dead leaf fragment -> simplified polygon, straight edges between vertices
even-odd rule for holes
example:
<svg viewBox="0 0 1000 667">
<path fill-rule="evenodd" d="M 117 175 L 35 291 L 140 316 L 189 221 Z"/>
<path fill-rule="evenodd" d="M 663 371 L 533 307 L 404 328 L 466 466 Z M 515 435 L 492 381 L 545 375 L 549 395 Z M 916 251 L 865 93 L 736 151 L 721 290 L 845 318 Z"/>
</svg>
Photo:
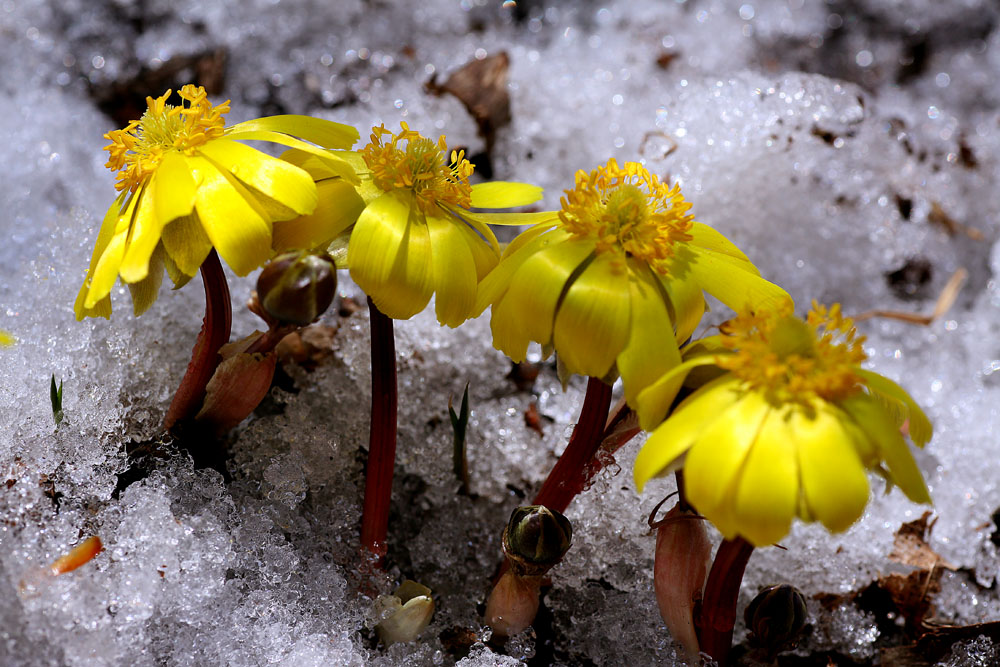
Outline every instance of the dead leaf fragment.
<svg viewBox="0 0 1000 667">
<path fill-rule="evenodd" d="M 925 570 L 930 570 L 936 567 L 943 567 L 953 571 L 957 568 L 942 559 L 929 545 L 927 540 L 938 518 L 931 519 L 933 512 L 927 511 L 918 519 L 902 524 L 895 536 L 893 549 L 888 556 L 889 560 Z"/>
<path fill-rule="evenodd" d="M 541 416 L 538 411 L 537 404 L 533 402 L 529 405 L 524 414 L 525 425 L 529 428 L 537 433 L 539 437 L 543 437 L 544 434 L 541 422 Z"/>
<path fill-rule="evenodd" d="M 427 90 L 434 95 L 452 94 L 465 106 L 477 124 L 479 134 L 485 141 L 487 154 L 491 153 L 497 131 L 511 121 L 510 101 L 507 89 L 509 62 L 509 56 L 505 51 L 481 60 L 473 60 L 451 74 L 443 84 L 438 84 L 435 76 L 426 85 Z"/>
</svg>

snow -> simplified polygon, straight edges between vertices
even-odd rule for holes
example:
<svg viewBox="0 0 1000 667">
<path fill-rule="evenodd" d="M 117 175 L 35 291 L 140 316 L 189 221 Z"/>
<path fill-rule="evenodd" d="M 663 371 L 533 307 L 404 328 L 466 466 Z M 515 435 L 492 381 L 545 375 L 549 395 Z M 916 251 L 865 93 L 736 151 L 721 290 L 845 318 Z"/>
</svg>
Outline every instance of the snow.
<svg viewBox="0 0 1000 667">
<path fill-rule="evenodd" d="M 0 111 L 4 245 L 0 246 L 0 327 L 19 339 L 0 353 L 0 661 L 8 665 L 224 664 L 265 665 L 517 664 L 536 655 L 567 664 L 675 664 L 678 654 L 658 616 L 651 586 L 653 540 L 644 519 L 673 482 L 658 482 L 639 498 L 629 476 L 640 436 L 569 510 L 577 543 L 552 575 L 545 646 L 535 634 L 512 638 L 503 656 L 477 615 L 500 555 L 500 533 L 511 509 L 532 496 L 565 441 L 583 398 L 580 378 L 563 393 L 553 367 L 543 366 L 534 398 L 505 380 L 510 365 L 490 344 L 488 315 L 454 330 L 438 328 L 431 311 L 395 325 L 400 363 L 399 448 L 387 572 L 379 594 L 409 577 L 433 589 L 438 612 L 417 643 L 376 648 L 372 597 L 358 593 L 357 534 L 369 402 L 367 313 L 322 319 L 338 327 L 332 359 L 311 373 L 290 368 L 292 383 L 273 390 L 266 407 L 230 437 L 227 474 L 199 468 L 161 433 L 160 423 L 190 355 L 204 302 L 198 282 L 162 295 L 147 315 L 134 319 L 124 287 L 115 287 L 113 320 L 77 323 L 71 310 L 100 221 L 113 198 L 113 175 L 103 168 L 102 135 L 116 126 L 97 105 L 119 83 L 171 60 L 223 49 L 227 56 L 222 99 L 233 99 L 232 121 L 273 113 L 308 113 L 366 128 L 399 121 L 481 151 L 474 121 L 455 98 L 429 96 L 423 85 L 473 59 L 509 53 L 512 123 L 499 131 L 493 157 L 495 176 L 545 186 L 545 205 L 554 207 L 577 169 L 642 157 L 653 171 L 680 181 L 697 217 L 733 238 L 770 279 L 786 287 L 799 303 L 841 301 L 849 314 L 877 309 L 931 311 L 935 297 L 956 269 L 970 275 L 952 311 L 928 327 L 876 319 L 861 323 L 873 369 L 901 382 L 928 411 L 936 436 L 917 457 L 936 502 L 931 547 L 960 570 L 944 575 L 936 613 L 953 624 L 1000 620 L 993 514 L 1000 505 L 994 435 L 1000 428 L 1000 286 L 999 101 L 994 80 L 1000 61 L 997 7 L 982 1 L 813 3 L 795 0 L 554 3 L 432 0 L 423 3 L 292 1 L 4 0 L 0 5 Z M 764 584 L 790 582 L 807 594 L 846 594 L 901 566 L 887 561 L 895 529 L 925 511 L 873 480 L 876 491 L 862 520 L 841 536 L 799 524 L 780 549 L 759 549 L 750 561 L 741 606 Z M 879 632 L 871 616 L 850 605 L 827 611 L 810 604 L 815 630 L 800 651 L 835 651 L 862 661 L 877 655 Z M 447 404 L 470 384 L 469 463 L 474 498 L 455 494 Z M 90 535 L 100 535 L 106 550 L 80 569 L 23 591 L 19 585 Z M 984 637 L 956 645 L 942 665 L 991 664 L 997 647 Z M 236 336 L 258 326 L 243 305 L 254 282 L 231 277 Z M 899 287 L 885 277 L 918 258 L 930 268 L 926 283 Z M 47 398 L 51 375 L 64 381 L 65 423 L 55 428 Z M 476 642 L 461 660 L 442 643 L 443 632 L 468 628 Z M 544 419 L 542 436 L 524 426 L 523 413 L 534 399 Z M 950 233 L 935 220 L 935 209 L 981 234 Z M 340 293 L 363 303 L 363 294 L 342 274 Z M 710 322 L 725 317 L 717 303 Z"/>
</svg>

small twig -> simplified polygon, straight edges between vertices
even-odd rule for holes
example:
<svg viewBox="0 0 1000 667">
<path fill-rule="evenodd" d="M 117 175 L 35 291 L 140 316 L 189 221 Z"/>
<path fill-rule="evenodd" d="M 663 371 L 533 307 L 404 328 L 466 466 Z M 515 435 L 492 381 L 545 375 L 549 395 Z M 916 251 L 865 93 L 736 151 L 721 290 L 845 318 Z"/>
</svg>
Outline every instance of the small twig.
<svg viewBox="0 0 1000 667">
<path fill-rule="evenodd" d="M 943 316 L 953 305 L 964 283 L 968 276 L 968 272 L 963 268 L 959 268 L 951 276 L 939 295 L 933 311 L 930 315 L 923 315 L 916 313 L 878 309 L 867 311 L 852 318 L 855 322 L 875 318 L 892 319 L 918 325 L 927 326 Z"/>
</svg>

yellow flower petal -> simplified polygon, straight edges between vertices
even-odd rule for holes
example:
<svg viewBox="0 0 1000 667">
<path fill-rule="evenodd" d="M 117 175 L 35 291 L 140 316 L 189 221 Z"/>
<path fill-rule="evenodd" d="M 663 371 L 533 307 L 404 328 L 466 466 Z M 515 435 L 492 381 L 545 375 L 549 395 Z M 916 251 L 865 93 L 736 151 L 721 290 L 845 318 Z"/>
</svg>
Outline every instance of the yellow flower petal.
<svg viewBox="0 0 1000 667">
<path fill-rule="evenodd" d="M 478 208 L 505 208 L 521 206 L 533 203 L 542 198 L 543 189 L 539 187 L 525 183 L 492 181 L 475 185 L 471 189 L 471 206 Z"/>
<path fill-rule="evenodd" d="M 664 291 L 647 266 L 630 260 L 629 292 L 631 311 L 628 342 L 617 358 L 617 367 L 623 381 L 626 401 L 634 407 L 640 391 L 653 383 L 672 368 L 680 364 L 681 359 Z"/>
<path fill-rule="evenodd" d="M 137 317 L 146 312 L 156 299 L 161 285 L 164 270 L 163 257 L 164 252 L 161 244 L 158 243 L 149 261 L 149 270 L 145 278 L 137 282 L 127 283 L 133 303 L 133 314 Z"/>
<path fill-rule="evenodd" d="M 554 223 L 558 221 L 558 212 L 550 211 L 525 213 L 513 212 L 486 213 L 463 210 L 460 213 L 462 217 L 484 225 L 516 226 L 521 225 L 533 225 L 547 223 Z"/>
<path fill-rule="evenodd" d="M 465 209 L 445 207 L 441 209 L 443 213 L 452 215 L 466 224 L 486 241 L 494 252 L 498 255 L 500 254 L 500 245 L 495 235 L 488 225 L 480 220 L 474 215 Z"/>
<path fill-rule="evenodd" d="M 205 231 L 202 224 L 197 215 L 188 215 L 175 219 L 166 225 L 161 232 L 161 242 L 166 253 L 177 269 L 186 276 L 194 276 L 212 248 L 212 243 Z"/>
<path fill-rule="evenodd" d="M 357 186 L 362 185 L 362 181 L 357 174 L 368 169 L 360 155 L 352 151 L 341 151 L 325 150 L 317 152 L 313 151 L 305 151 L 293 148 L 282 153 L 280 158 L 285 161 L 306 171 L 314 181 L 320 181 L 325 179 L 339 177 Z M 383 192 L 368 179 L 364 184 L 364 191 L 359 192 L 364 198 L 366 202 L 374 199 Z"/>
<path fill-rule="evenodd" d="M 570 372 L 600 378 L 606 376 L 628 341 L 631 314 L 628 272 L 624 262 L 618 261 L 607 255 L 598 255 L 569 286 L 558 305 L 553 332 L 553 341 L 560 359 Z"/>
<path fill-rule="evenodd" d="M 462 232 L 460 226 L 465 224 L 451 220 L 430 216 L 426 217 L 432 257 L 432 278 L 435 295 L 435 312 L 439 323 L 455 328 L 468 319 L 475 304 L 477 283 L 475 262 L 466 237 Z"/>
<path fill-rule="evenodd" d="M 868 436 L 881 454 L 893 480 L 910 500 L 919 503 L 932 503 L 922 475 L 897 426 L 876 399 L 868 395 L 859 394 L 840 401 L 839 405 L 858 425 Z"/>
<path fill-rule="evenodd" d="M 123 191 L 110 206 L 103 219 L 95 244 L 87 274 L 74 305 L 75 318 L 80 321 L 86 317 L 101 317 L 110 318 L 111 310 L 110 300 L 107 296 L 98 299 L 91 308 L 86 308 L 85 304 L 90 288 L 94 272 L 99 262 L 116 231 L 122 208 L 129 191 Z"/>
<path fill-rule="evenodd" d="M 747 265 L 746 270 L 759 275 L 759 272 L 746 255 L 734 244 L 718 231 L 708 225 L 695 221 L 688 232 L 692 238 L 690 243 L 701 248 L 726 255 L 743 262 Z"/>
<path fill-rule="evenodd" d="M 757 547 L 777 542 L 787 535 L 796 512 L 799 495 L 799 477 L 795 446 L 796 433 L 792 431 L 786 421 L 787 412 L 771 409 L 768 413 L 753 444 L 748 453 L 739 478 L 737 489 L 729 509 L 740 534 Z"/>
<path fill-rule="evenodd" d="M 735 379 L 726 377 L 704 388 L 681 404 L 671 416 L 652 432 L 636 458 L 633 473 L 637 489 L 641 493 L 645 485 L 650 479 L 669 473 L 679 467 L 681 458 L 696 440 L 700 432 L 709 422 L 711 418 L 724 412 L 738 400 L 740 395 L 736 390 L 739 384 Z"/>
<path fill-rule="evenodd" d="M 707 292 L 735 311 L 741 311 L 749 307 L 754 310 L 768 310 L 776 307 L 790 297 L 783 289 L 745 269 L 746 263 L 723 254 L 688 246 L 678 252 L 677 261 L 682 261 L 686 264 L 692 278 Z"/>
<path fill-rule="evenodd" d="M 326 148 L 339 149 L 349 149 L 359 140 L 359 132 L 353 127 L 331 121 L 300 115 L 276 115 L 241 122 L 228 128 L 226 136 L 232 139 L 236 135 L 259 131 L 267 131 L 286 134 L 301 138 Z"/>
<path fill-rule="evenodd" d="M 360 215 L 353 231 L 348 249 L 348 262 L 352 279 L 364 290 L 382 312 L 393 319 L 407 319 L 425 308 L 432 293 L 431 252 L 427 226 L 409 193 L 402 191 L 391 191 L 371 202 Z"/>
<path fill-rule="evenodd" d="M 474 230 L 463 222 L 458 222 L 456 226 L 466 239 L 466 244 L 472 254 L 475 266 L 477 284 L 481 281 L 497 266 L 499 258 L 493 247 Z M 469 317 L 481 314 L 481 310 L 477 312 L 473 310 Z"/>
<path fill-rule="evenodd" d="M 156 186 L 151 183 L 140 190 L 136 195 L 138 202 L 132 221 L 123 257 L 119 269 L 120 276 L 125 283 L 137 282 L 147 277 L 150 258 L 159 241 L 163 223 L 156 215 L 154 197 L 151 191 Z"/>
<path fill-rule="evenodd" d="M 189 161 L 201 180 L 196 199 L 196 211 L 207 235 L 220 255 L 238 276 L 246 275 L 264 263 L 271 256 L 271 224 L 260 211 L 252 197 L 240 183 L 227 172 L 219 170 L 206 159 L 195 157 Z"/>
<path fill-rule="evenodd" d="M 97 303 L 108 296 L 118 277 L 118 272 L 124 255 L 126 242 L 139 197 L 138 192 L 128 200 L 122 213 L 117 216 L 114 231 L 92 272 L 89 288 L 81 310 L 92 310 Z"/>
<path fill-rule="evenodd" d="M 503 297 L 494 304 L 490 321 L 493 346 L 504 353 L 514 362 L 519 363 L 525 360 L 528 347 L 531 341 L 525 332 L 522 322 L 523 315 L 521 306 L 516 300 Z"/>
<path fill-rule="evenodd" d="M 728 532 L 720 519 L 725 518 L 727 497 L 734 492 L 740 470 L 744 463 L 759 434 L 761 425 L 772 408 L 761 395 L 755 392 L 748 392 L 724 411 L 720 413 L 703 428 L 688 453 L 684 464 L 685 482 L 685 493 L 693 506 L 712 521 L 724 533 Z"/>
<path fill-rule="evenodd" d="M 699 366 L 709 366 L 715 364 L 713 356 L 703 356 L 685 361 L 667 372 L 639 392 L 632 407 L 638 415 L 641 428 L 648 431 L 653 429 L 664 420 L 671 405 L 675 399 L 688 374 Z"/>
<path fill-rule="evenodd" d="M 293 249 L 311 249 L 325 246 L 355 223 L 364 208 L 365 204 L 352 185 L 339 178 L 327 178 L 316 183 L 318 194 L 318 204 L 313 213 L 288 220 L 273 222 L 272 248 L 277 252 Z"/>
<path fill-rule="evenodd" d="M 580 269 L 585 261 L 592 257 L 593 245 L 583 241 L 568 241 L 547 245 L 526 259 L 511 278 L 510 287 L 497 305 L 504 305 L 503 309 L 494 308 L 492 319 L 512 320 L 526 338 L 545 345 L 551 342 L 557 303 L 571 276 Z M 514 359 L 512 350 L 497 346 Z"/>
<path fill-rule="evenodd" d="M 550 235 L 541 235 L 546 229 L 540 226 L 530 228 L 517 237 L 508 247 L 504 253 L 501 262 L 486 276 L 481 280 L 478 290 L 476 303 L 473 313 L 475 317 L 481 314 L 486 308 L 500 300 L 509 288 L 511 279 L 524 262 L 541 248 L 552 243 L 557 243 L 565 239 L 569 236 L 555 231 Z"/>
<path fill-rule="evenodd" d="M 13 345 L 16 341 L 16 339 L 6 331 L 0 330 L 0 346 L 9 346 Z"/>
<path fill-rule="evenodd" d="M 811 414 L 802 409 L 790 410 L 789 427 L 797 449 L 803 495 L 811 517 L 820 521 L 832 532 L 843 532 L 860 517 L 869 498 L 869 487 L 866 472 L 853 441 L 853 437 L 843 427 L 835 414 L 817 404 Z"/>
<path fill-rule="evenodd" d="M 193 278 L 193 274 L 186 274 L 179 269 L 174 261 L 166 251 L 162 256 L 164 268 L 171 281 L 172 281 L 174 290 L 179 289 L 185 285 Z"/>
<path fill-rule="evenodd" d="M 240 132 L 226 133 L 226 138 L 236 141 L 265 141 L 284 145 L 314 156 L 327 163 L 331 169 L 339 169 L 338 174 L 346 180 L 356 181 L 357 177 L 353 169 L 348 169 L 343 166 L 347 164 L 338 155 L 331 156 L 328 150 L 313 145 L 291 136 L 277 132 L 260 130 L 241 130 Z"/>
<path fill-rule="evenodd" d="M 196 193 L 196 184 L 182 154 L 175 152 L 166 152 L 152 178 L 150 185 L 152 189 L 151 195 L 154 199 L 156 217 L 164 225 L 180 217 L 189 215 L 193 211 Z"/>
<path fill-rule="evenodd" d="M 922 447 L 932 438 L 933 428 L 929 419 L 919 406 L 905 390 L 890 379 L 868 370 L 859 368 L 855 371 L 862 379 L 869 390 L 889 408 L 901 427 L 904 420 L 909 419 L 908 431 L 915 444 Z"/>
<path fill-rule="evenodd" d="M 199 149 L 199 154 L 211 160 L 218 169 L 227 171 L 244 183 L 266 195 L 299 215 L 311 214 L 317 206 L 317 192 L 312 177 L 304 170 L 284 161 L 265 154 L 255 149 L 235 141 L 224 139 L 219 139 L 207 143 Z"/>
<path fill-rule="evenodd" d="M 657 277 L 668 297 L 677 341 L 682 342 L 688 340 L 699 324 L 705 311 L 705 301 L 701 285 L 692 280 L 676 280 L 669 274 Z"/>
</svg>

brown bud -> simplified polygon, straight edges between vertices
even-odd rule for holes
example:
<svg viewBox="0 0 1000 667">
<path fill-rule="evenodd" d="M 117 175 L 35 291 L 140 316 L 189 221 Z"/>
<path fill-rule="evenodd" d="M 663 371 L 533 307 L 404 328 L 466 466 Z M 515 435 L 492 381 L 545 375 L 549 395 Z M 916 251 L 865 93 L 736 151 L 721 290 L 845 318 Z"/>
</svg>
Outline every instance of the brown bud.
<svg viewBox="0 0 1000 667">
<path fill-rule="evenodd" d="M 795 639 L 805 626 L 807 613 L 805 598 L 799 590 L 789 584 L 782 584 L 767 587 L 760 591 L 747 607 L 744 614 L 745 623 L 751 634 L 751 641 L 767 651 L 770 656 L 774 656 Z"/>
<path fill-rule="evenodd" d="M 520 506 L 514 510 L 504 531 L 502 540 L 503 550 L 514 570 L 523 575 L 541 575 L 560 561 L 570 547 L 572 539 L 572 527 L 568 519 L 560 513 L 540 505 Z"/>
<path fill-rule="evenodd" d="M 267 314 L 280 322 L 303 326 L 312 322 L 330 306 L 336 293 L 337 282 L 335 266 L 331 258 L 325 255 L 318 255 L 296 251 L 281 254 L 266 265 L 258 277 L 257 292 L 261 307 Z"/>
</svg>

